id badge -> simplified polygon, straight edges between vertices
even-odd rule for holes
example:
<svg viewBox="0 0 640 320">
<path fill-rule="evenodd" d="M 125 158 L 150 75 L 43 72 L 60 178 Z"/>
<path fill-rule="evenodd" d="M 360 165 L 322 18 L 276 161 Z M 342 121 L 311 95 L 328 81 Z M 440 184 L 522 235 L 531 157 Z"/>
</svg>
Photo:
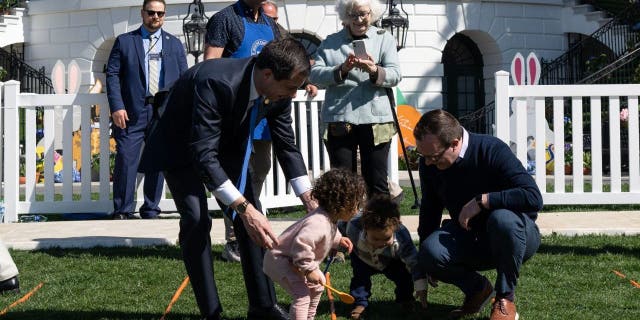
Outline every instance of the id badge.
<svg viewBox="0 0 640 320">
<path fill-rule="evenodd" d="M 159 53 L 150 53 L 149 56 L 149 60 L 161 60 L 161 54 Z"/>
</svg>

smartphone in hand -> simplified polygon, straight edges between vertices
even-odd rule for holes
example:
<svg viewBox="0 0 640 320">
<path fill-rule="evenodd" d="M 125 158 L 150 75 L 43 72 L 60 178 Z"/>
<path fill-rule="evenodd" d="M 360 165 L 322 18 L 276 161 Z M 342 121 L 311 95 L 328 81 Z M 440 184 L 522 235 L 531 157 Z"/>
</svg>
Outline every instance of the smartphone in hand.
<svg viewBox="0 0 640 320">
<path fill-rule="evenodd" d="M 366 49 L 364 40 L 355 40 L 353 41 L 354 53 L 358 59 L 368 59 L 368 55 Z"/>
</svg>

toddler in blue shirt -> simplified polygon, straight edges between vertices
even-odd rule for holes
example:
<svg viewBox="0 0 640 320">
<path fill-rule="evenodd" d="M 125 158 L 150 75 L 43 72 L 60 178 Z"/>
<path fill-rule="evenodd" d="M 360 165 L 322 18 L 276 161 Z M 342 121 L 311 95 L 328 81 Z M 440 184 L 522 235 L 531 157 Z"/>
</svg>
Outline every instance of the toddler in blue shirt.
<svg viewBox="0 0 640 320">
<path fill-rule="evenodd" d="M 368 305 L 368 300 L 371 294 L 371 277 L 376 274 L 383 274 L 395 284 L 395 301 L 401 304 L 405 308 L 412 310 L 415 303 L 413 295 L 414 289 L 422 305 L 426 307 L 427 287 L 426 275 L 417 268 L 417 250 L 406 227 L 401 224 L 399 209 L 396 203 L 392 201 L 388 195 L 376 195 L 368 201 L 362 215 L 355 217 L 347 225 L 347 235 L 354 244 L 354 248 L 350 255 L 350 259 L 353 270 L 353 275 L 350 286 L 350 293 L 355 299 L 355 306 L 351 313 L 351 319 L 359 319 Z"/>
</svg>

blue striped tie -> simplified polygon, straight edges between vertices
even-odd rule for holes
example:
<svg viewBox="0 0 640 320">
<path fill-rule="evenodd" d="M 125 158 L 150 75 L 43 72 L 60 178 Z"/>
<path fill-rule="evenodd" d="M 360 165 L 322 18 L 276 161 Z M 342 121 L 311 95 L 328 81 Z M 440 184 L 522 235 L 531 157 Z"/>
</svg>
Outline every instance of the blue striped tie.
<svg viewBox="0 0 640 320">
<path fill-rule="evenodd" d="M 249 127 L 249 134 L 247 140 L 247 142 L 241 175 L 237 185 L 238 190 L 243 194 L 246 188 L 246 183 L 248 171 L 248 167 L 250 158 L 252 151 L 253 132 L 256 125 L 256 121 L 259 108 L 263 101 L 263 97 L 258 97 L 260 98 L 255 99 L 251 111 Z M 237 214 L 235 210 L 233 210 L 232 215 L 232 220 L 235 220 Z"/>
</svg>

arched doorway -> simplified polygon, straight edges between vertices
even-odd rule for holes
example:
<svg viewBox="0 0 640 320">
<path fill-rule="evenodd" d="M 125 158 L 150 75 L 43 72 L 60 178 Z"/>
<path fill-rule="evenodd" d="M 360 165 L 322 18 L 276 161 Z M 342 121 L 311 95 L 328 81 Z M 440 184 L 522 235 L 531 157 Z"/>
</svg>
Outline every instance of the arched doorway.
<svg viewBox="0 0 640 320">
<path fill-rule="evenodd" d="M 485 98 L 483 74 L 483 60 L 482 55 L 476 43 L 467 36 L 459 33 L 451 38 L 447 43 L 444 49 L 442 57 L 442 63 L 444 67 L 443 92 L 443 108 L 458 118 L 473 112 L 483 107 Z"/>
<path fill-rule="evenodd" d="M 313 35 L 307 33 L 301 32 L 295 32 L 290 35 L 297 40 L 305 47 L 307 54 L 310 58 L 313 58 L 321 42 L 322 41 Z"/>
</svg>

